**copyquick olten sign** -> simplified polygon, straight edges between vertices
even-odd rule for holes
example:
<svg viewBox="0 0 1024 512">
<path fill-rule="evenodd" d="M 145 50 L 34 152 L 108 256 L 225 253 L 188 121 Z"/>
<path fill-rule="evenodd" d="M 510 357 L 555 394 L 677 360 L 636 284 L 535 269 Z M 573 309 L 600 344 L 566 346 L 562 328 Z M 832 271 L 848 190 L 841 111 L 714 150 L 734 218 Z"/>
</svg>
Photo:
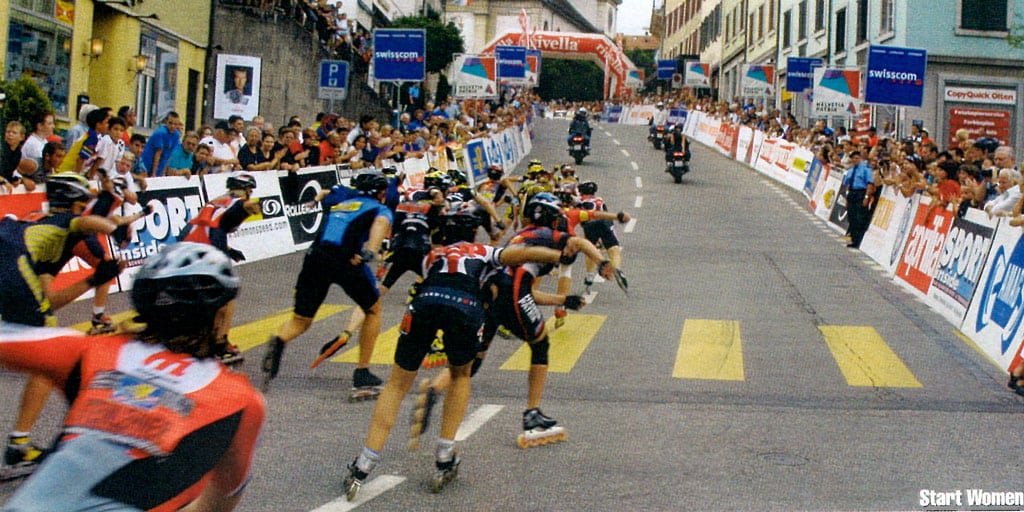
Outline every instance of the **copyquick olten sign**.
<svg viewBox="0 0 1024 512">
<path fill-rule="evenodd" d="M 927 55 L 926 51 L 921 49 L 881 46 L 871 46 L 869 50 L 866 77 L 865 99 L 867 103 L 918 107 L 922 107 Z"/>
</svg>

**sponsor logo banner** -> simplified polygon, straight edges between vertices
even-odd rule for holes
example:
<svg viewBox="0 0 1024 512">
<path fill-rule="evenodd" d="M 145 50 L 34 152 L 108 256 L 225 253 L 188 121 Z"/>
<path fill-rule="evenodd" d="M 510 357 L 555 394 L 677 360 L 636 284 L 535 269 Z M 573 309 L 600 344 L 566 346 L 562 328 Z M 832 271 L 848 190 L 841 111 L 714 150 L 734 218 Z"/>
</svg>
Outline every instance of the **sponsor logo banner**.
<svg viewBox="0 0 1024 512">
<path fill-rule="evenodd" d="M 866 73 L 865 100 L 869 103 L 921 107 L 923 98 L 927 55 L 926 51 L 921 49 L 881 46 L 870 46 Z"/>
</svg>

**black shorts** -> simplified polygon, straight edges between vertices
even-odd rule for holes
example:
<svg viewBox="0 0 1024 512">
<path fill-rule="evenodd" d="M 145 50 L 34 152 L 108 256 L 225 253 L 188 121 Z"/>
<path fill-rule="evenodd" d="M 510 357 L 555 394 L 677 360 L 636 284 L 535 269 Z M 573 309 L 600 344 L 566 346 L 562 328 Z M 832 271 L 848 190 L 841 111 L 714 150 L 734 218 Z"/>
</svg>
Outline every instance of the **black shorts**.
<svg viewBox="0 0 1024 512">
<path fill-rule="evenodd" d="M 528 342 L 535 340 L 543 334 L 545 327 L 545 320 L 532 295 L 533 275 L 518 267 L 513 276 L 503 275 L 492 282 L 498 286 L 498 294 L 488 313 L 495 325 L 503 325 L 519 338 Z"/>
<path fill-rule="evenodd" d="M 294 314 L 302 317 L 313 318 L 325 299 L 331 284 L 338 284 L 349 297 L 365 311 L 369 311 L 379 300 L 379 293 L 373 273 L 369 266 L 364 263 L 353 267 L 346 258 L 331 254 L 316 246 L 312 246 L 306 253 L 295 287 Z"/>
<path fill-rule="evenodd" d="M 467 292 L 448 288 L 426 287 L 420 289 L 410 305 L 401 323 L 401 332 L 395 352 L 395 364 L 407 371 L 417 371 L 429 350 L 438 330 L 443 330 L 444 350 L 451 366 L 462 366 L 471 362 L 475 357 L 479 349 L 484 316 L 484 310 L 479 298 Z"/>
<path fill-rule="evenodd" d="M 390 289 L 395 283 L 405 272 L 410 271 L 414 272 L 418 276 L 422 277 L 423 261 L 428 252 L 401 248 L 396 248 L 389 260 L 390 266 L 382 282 L 383 286 Z"/>
<path fill-rule="evenodd" d="M 2 287 L 0 294 L 0 321 L 36 326 L 44 326 L 57 327 L 57 322 L 38 276 L 33 270 L 28 251 L 23 242 L 23 234 L 14 222 L 2 222 L 0 226 L 0 283 Z"/>
<path fill-rule="evenodd" d="M 582 223 L 585 238 L 596 246 L 607 248 L 615 247 L 620 245 L 611 222 L 602 220 Z"/>
</svg>

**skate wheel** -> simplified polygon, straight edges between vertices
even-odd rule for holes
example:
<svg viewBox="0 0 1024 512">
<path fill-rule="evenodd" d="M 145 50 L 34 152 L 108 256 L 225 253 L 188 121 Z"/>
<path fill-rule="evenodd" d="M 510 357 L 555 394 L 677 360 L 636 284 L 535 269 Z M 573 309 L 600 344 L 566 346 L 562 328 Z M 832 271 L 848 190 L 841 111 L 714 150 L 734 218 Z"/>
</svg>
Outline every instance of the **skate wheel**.
<svg viewBox="0 0 1024 512">
<path fill-rule="evenodd" d="M 519 447 L 524 449 L 529 447 L 530 445 L 529 441 L 528 441 L 524 435 L 520 435 L 517 439 L 517 444 Z"/>
</svg>

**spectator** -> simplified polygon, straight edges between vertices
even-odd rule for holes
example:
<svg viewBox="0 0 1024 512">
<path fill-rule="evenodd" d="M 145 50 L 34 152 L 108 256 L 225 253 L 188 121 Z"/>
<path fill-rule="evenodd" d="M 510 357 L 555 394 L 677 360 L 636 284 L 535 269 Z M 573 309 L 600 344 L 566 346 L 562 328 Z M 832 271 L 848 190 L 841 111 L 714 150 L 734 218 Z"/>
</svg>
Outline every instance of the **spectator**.
<svg viewBox="0 0 1024 512">
<path fill-rule="evenodd" d="M 125 121 L 126 128 L 122 135 L 122 139 L 125 146 L 129 145 L 131 137 L 134 133 L 134 128 L 137 122 L 137 113 L 135 109 L 127 105 L 124 105 L 119 108 L 116 115 Z"/>
<path fill-rule="evenodd" d="M 259 128 L 255 127 L 249 127 L 245 132 L 245 143 L 239 148 L 237 156 L 241 168 L 248 171 L 265 170 L 265 165 L 258 169 L 254 168 L 266 160 L 261 160 L 261 154 L 263 134 Z M 271 135 L 270 140 L 275 140 Z"/>
<path fill-rule="evenodd" d="M 211 149 L 211 157 L 213 165 L 208 171 L 212 173 L 229 172 L 233 170 L 241 169 L 240 163 L 235 152 L 232 148 L 231 143 L 235 136 L 234 128 L 229 125 L 226 121 L 221 121 L 216 124 L 213 136 L 208 138 L 201 139 L 199 143 L 208 145 Z"/>
<path fill-rule="evenodd" d="M 197 147 L 193 159 L 192 175 L 202 176 L 211 172 L 213 165 L 212 149 L 209 145 L 200 143 Z"/>
<path fill-rule="evenodd" d="M 15 172 L 19 165 L 22 158 L 22 147 L 25 140 L 25 130 L 23 125 L 17 121 L 11 121 L 6 124 L 4 135 L 4 140 L 0 147 L 0 176 L 7 181 L 11 181 Z"/>
<path fill-rule="evenodd" d="M 174 151 L 171 155 L 165 170 L 165 175 L 191 177 L 194 160 L 195 152 L 199 142 L 199 135 L 195 132 L 188 132 L 184 136 L 180 145 Z"/>
<path fill-rule="evenodd" d="M 173 152 L 181 143 L 181 132 L 183 124 L 178 113 L 171 110 L 165 117 L 164 124 L 155 130 L 148 139 L 141 157 L 148 176 L 163 176 L 165 168 Z"/>
<path fill-rule="evenodd" d="M 43 148 L 49 141 L 50 137 L 54 137 L 55 121 L 54 112 L 44 111 L 36 115 L 34 130 L 28 137 L 23 144 L 21 152 L 22 158 L 32 159 L 38 164 L 42 164 L 42 152 Z"/>
<path fill-rule="evenodd" d="M 984 208 L 990 217 L 997 216 L 1009 216 L 1022 196 L 1020 188 L 1021 175 L 1017 170 L 1009 168 L 999 169 L 997 181 L 997 186 L 999 191 L 999 195 L 985 204 Z"/>
<path fill-rule="evenodd" d="M 78 140 L 85 136 L 89 129 L 86 120 L 89 113 L 98 109 L 98 106 L 90 104 L 83 104 L 79 110 L 77 123 L 67 130 L 64 140 L 64 145 L 70 152 Z"/>
</svg>

